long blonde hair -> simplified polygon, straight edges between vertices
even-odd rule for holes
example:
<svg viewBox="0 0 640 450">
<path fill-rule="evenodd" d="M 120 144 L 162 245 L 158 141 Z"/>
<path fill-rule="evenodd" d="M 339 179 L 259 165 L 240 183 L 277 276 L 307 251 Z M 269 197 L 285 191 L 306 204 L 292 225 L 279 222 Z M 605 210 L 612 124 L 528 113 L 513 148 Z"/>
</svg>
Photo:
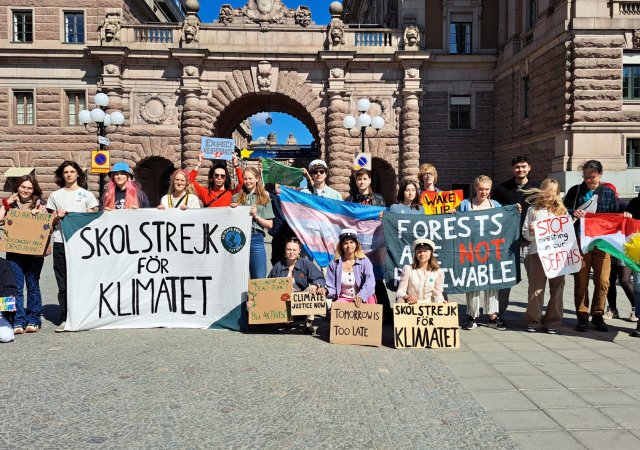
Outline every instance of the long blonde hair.
<svg viewBox="0 0 640 450">
<path fill-rule="evenodd" d="M 261 205 L 267 205 L 270 199 L 269 195 L 264 188 L 262 182 L 261 173 L 257 168 L 253 167 L 247 167 L 244 172 L 246 173 L 248 172 L 254 175 L 257 181 L 256 182 L 255 190 L 256 198 L 256 204 Z M 237 200 L 238 204 L 242 205 L 246 205 L 248 192 L 244 186 L 239 194 Z"/>
<path fill-rule="evenodd" d="M 186 180 L 185 194 L 194 194 L 194 189 L 189 178 L 189 174 L 185 170 L 181 169 L 176 169 L 171 175 L 169 188 L 167 194 L 172 196 L 175 191 L 174 182 L 176 175 L 183 175 Z"/>
<path fill-rule="evenodd" d="M 521 191 L 526 195 L 525 201 L 530 204 L 537 210 L 542 209 L 546 209 L 553 214 L 557 216 L 567 214 L 567 210 L 560 196 L 560 185 L 558 181 L 554 179 L 548 178 L 543 180 L 539 188 L 534 188 Z"/>
</svg>

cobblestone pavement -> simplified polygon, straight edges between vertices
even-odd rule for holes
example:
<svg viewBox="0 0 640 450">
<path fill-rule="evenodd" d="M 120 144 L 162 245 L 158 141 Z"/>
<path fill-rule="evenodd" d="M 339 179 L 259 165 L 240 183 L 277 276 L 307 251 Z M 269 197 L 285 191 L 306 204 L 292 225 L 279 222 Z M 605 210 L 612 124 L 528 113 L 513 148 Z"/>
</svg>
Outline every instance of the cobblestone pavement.
<svg viewBox="0 0 640 450">
<path fill-rule="evenodd" d="M 461 331 L 461 350 L 395 350 L 391 348 L 391 328 L 385 328 L 385 345 L 381 348 L 329 345 L 326 322 L 320 321 L 319 337 L 308 336 L 297 330 L 283 331 L 275 327 L 261 327 L 250 333 L 195 330 L 108 330 L 55 334 L 53 320 L 57 314 L 55 282 L 48 259 L 41 284 L 45 293 L 44 328 L 37 334 L 16 336 L 16 342 L 0 346 L 0 363 L 6 386 L 0 393 L 4 413 L 0 422 L 0 448 L 125 448 L 136 447 L 187 448 L 539 448 L 640 448 L 640 340 L 626 336 L 633 324 L 618 319 L 610 322 L 616 330 L 606 333 L 572 331 L 572 277 L 567 277 L 565 323 L 558 336 L 525 332 L 522 322 L 526 282 L 512 290 L 513 307 L 507 318 L 514 329 L 502 332 L 481 327 L 472 331 Z M 621 291 L 618 302 L 622 313 L 628 314 L 628 305 Z"/>
</svg>

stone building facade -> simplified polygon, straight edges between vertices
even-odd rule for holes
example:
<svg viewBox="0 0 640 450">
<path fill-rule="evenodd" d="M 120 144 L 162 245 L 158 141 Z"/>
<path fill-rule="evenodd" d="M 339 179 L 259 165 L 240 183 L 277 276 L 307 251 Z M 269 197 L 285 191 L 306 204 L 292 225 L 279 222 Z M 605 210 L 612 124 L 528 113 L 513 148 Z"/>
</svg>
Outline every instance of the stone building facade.
<svg viewBox="0 0 640 450">
<path fill-rule="evenodd" d="M 128 161 L 152 198 L 164 189 L 157 175 L 196 162 L 202 136 L 232 137 L 246 118 L 260 111 L 285 112 L 303 121 L 318 143 L 319 151 L 308 158 L 324 157 L 330 167 L 330 184 L 347 193 L 353 157 L 360 147 L 359 131 L 343 129 L 343 116 L 357 113 L 357 99 L 369 98 L 373 114 L 383 116 L 386 125 L 376 134 L 368 130 L 365 148 L 374 155 L 375 188 L 392 203 L 399 180 L 416 176 L 419 164 L 428 161 L 438 166 L 439 185 L 446 189 L 456 183 L 469 183 L 480 173 L 507 178 L 511 156 L 522 153 L 532 155 L 536 177 L 552 174 L 569 185 L 574 182 L 578 162 L 596 155 L 604 162 L 608 177 L 624 194 L 633 195 L 633 169 L 627 169 L 626 147 L 640 137 L 640 125 L 634 102 L 623 99 L 622 69 L 636 64 L 634 32 L 640 8 L 627 8 L 634 2 L 607 2 L 535 0 L 398 0 L 369 12 L 370 2 L 345 0 L 343 5 L 331 4 L 332 19 L 329 25 L 315 25 L 307 7 L 288 8 L 279 0 L 249 0 L 243 8 L 223 6 L 215 23 L 200 22 L 198 0 L 182 1 L 184 19 L 163 24 L 160 16 L 150 20 L 147 0 L 107 0 L 92 8 L 76 0 L 0 0 L 0 172 L 9 167 L 33 166 L 46 191 L 54 189 L 52 170 L 64 159 L 75 159 L 88 168 L 91 149 L 96 147 L 96 136 L 77 124 L 77 110 L 92 106 L 93 95 L 99 91 L 109 94 L 110 108 L 124 112 L 126 124 L 109 133 L 112 161 Z M 362 17 L 383 25 L 362 27 Z M 82 40 L 70 24 L 82 24 Z M 97 176 L 91 176 L 90 187 L 97 191 Z M 536 21 L 525 22 L 531 8 Z"/>
</svg>

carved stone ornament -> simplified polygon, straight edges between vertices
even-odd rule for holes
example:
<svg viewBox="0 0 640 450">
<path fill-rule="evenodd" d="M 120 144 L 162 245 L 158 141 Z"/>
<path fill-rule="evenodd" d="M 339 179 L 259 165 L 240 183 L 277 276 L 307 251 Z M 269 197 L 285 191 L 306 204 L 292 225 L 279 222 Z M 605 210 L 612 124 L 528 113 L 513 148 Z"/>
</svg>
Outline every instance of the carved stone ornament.
<svg viewBox="0 0 640 450">
<path fill-rule="evenodd" d="M 171 117 L 171 109 L 170 107 L 171 103 L 168 97 L 156 94 L 147 94 L 139 97 L 139 116 L 146 122 L 150 124 L 161 124 Z"/>
<path fill-rule="evenodd" d="M 268 31 L 269 24 L 278 24 L 297 25 L 305 27 L 312 23 L 311 16 L 311 12 L 308 7 L 300 6 L 296 9 L 292 9 L 285 6 L 281 0 L 249 0 L 247 4 L 241 8 L 234 8 L 229 4 L 222 4 L 219 14 L 218 22 L 223 24 L 240 23 L 245 23 L 249 24 L 254 23 L 258 24 L 263 31 Z"/>
<path fill-rule="evenodd" d="M 406 70 L 406 76 L 409 78 L 417 78 L 419 74 L 419 69 L 415 68 L 416 67 L 411 67 Z"/>
<path fill-rule="evenodd" d="M 634 30 L 633 33 L 632 37 L 632 41 L 633 49 L 640 49 L 640 30 Z"/>
<path fill-rule="evenodd" d="M 190 65 L 188 65 L 184 67 L 184 71 L 185 75 L 190 76 L 196 76 L 197 72 L 198 74 L 198 69 L 196 66 Z"/>
<path fill-rule="evenodd" d="M 258 79 L 257 79 L 259 90 L 262 91 L 269 90 L 272 82 L 272 75 L 271 71 L 272 67 L 268 61 L 261 61 L 258 65 L 257 71 Z"/>
<path fill-rule="evenodd" d="M 103 27 L 103 34 L 104 39 L 108 42 L 116 41 L 120 41 L 120 32 L 121 28 L 120 17 L 120 12 L 114 11 L 110 12 L 107 12 Z"/>
<path fill-rule="evenodd" d="M 332 78 L 342 78 L 344 75 L 344 71 L 342 68 L 338 67 L 335 67 L 330 70 L 330 71 Z"/>
<path fill-rule="evenodd" d="M 330 23 L 328 31 L 328 36 L 329 42 L 332 46 L 343 45 L 345 44 L 344 35 L 344 24 L 342 20 L 338 18 L 333 18 Z"/>
<path fill-rule="evenodd" d="M 119 75 L 120 71 L 118 65 L 109 63 L 111 64 L 105 64 L 104 69 L 105 73 L 111 75 Z"/>
<path fill-rule="evenodd" d="M 405 28 L 404 35 L 404 41 L 405 47 L 417 47 L 420 41 L 420 31 L 416 25 L 410 25 Z"/>
<path fill-rule="evenodd" d="M 199 25 L 199 21 L 196 16 L 187 16 L 185 19 L 182 30 L 183 34 L 183 40 L 188 44 L 192 42 L 198 42 Z"/>
</svg>

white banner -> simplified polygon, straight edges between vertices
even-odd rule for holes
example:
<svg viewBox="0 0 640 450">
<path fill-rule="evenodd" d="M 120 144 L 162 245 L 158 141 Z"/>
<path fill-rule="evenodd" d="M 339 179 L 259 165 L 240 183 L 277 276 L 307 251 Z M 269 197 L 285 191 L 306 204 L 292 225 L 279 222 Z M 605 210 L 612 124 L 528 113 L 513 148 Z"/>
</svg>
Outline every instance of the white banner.
<svg viewBox="0 0 640 450">
<path fill-rule="evenodd" d="M 122 210 L 100 213 L 70 213 L 62 220 L 67 264 L 68 313 L 65 330 L 168 327 L 177 328 L 225 328 L 239 330 L 242 326 L 242 296 L 247 291 L 251 221 L 248 207 L 176 210 L 162 210 L 152 209 Z"/>
<path fill-rule="evenodd" d="M 573 224 L 573 220 L 569 215 L 552 217 L 532 222 L 539 256 L 547 278 L 553 278 L 578 272 L 581 268 L 582 264 L 582 257 L 578 246 Z"/>
</svg>

